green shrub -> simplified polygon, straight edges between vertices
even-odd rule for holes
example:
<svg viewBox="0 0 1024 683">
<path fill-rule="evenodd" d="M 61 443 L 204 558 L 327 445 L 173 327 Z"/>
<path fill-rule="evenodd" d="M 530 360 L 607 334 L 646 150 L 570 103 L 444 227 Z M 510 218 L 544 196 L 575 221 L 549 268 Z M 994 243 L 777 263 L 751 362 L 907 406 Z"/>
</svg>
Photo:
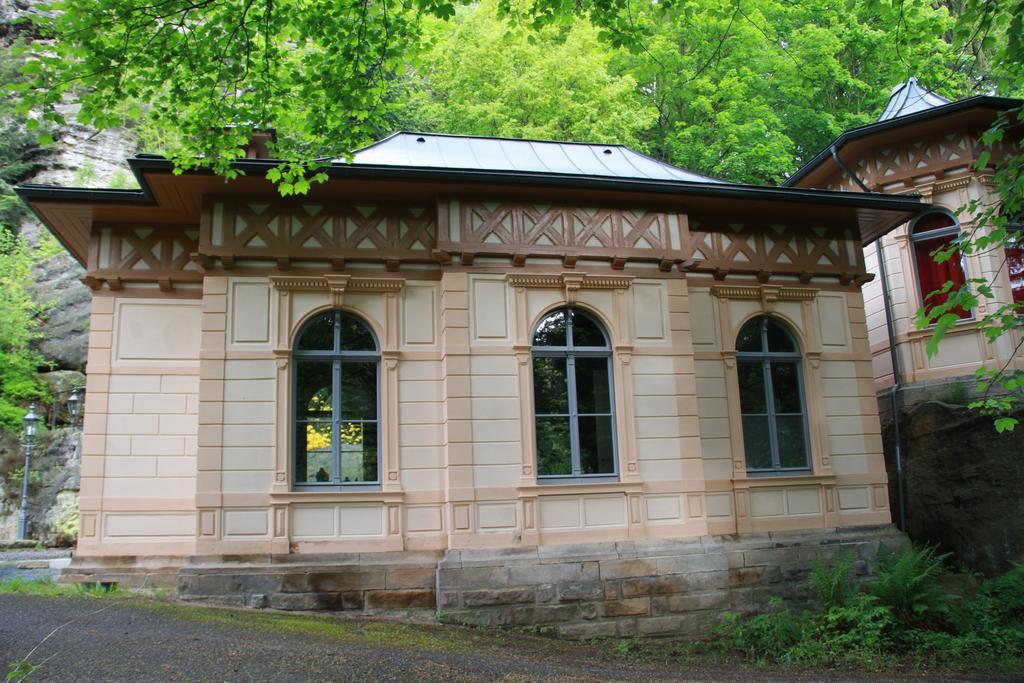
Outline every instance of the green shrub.
<svg viewBox="0 0 1024 683">
<path fill-rule="evenodd" d="M 904 625 L 918 625 L 944 617 L 947 610 L 947 596 L 935 581 L 935 576 L 941 571 L 943 563 L 949 554 L 937 555 L 935 547 L 928 546 L 921 548 L 907 547 L 895 555 L 884 550 L 880 552 L 877 579 L 870 584 L 870 592 L 878 598 L 880 604 L 890 609 L 895 617 Z"/>
<path fill-rule="evenodd" d="M 852 553 L 847 554 L 839 553 L 831 562 L 823 560 L 820 556 L 813 561 L 810 576 L 810 581 L 815 593 L 816 598 L 823 609 L 828 610 L 834 607 L 845 605 L 854 593 L 851 581 L 854 557 Z"/>
<path fill-rule="evenodd" d="M 777 598 L 772 598 L 769 602 L 770 607 L 776 610 L 751 617 L 746 617 L 736 613 L 725 614 L 725 623 L 719 630 L 719 634 L 728 646 L 758 660 L 777 660 L 804 638 L 805 617 L 788 609 L 778 609 L 783 602 Z"/>
<path fill-rule="evenodd" d="M 989 580 L 983 585 L 982 593 L 991 599 L 995 608 L 1000 616 L 1020 623 L 1024 621 L 1024 565 L 1015 563 L 1012 569 L 1004 575 Z"/>
</svg>

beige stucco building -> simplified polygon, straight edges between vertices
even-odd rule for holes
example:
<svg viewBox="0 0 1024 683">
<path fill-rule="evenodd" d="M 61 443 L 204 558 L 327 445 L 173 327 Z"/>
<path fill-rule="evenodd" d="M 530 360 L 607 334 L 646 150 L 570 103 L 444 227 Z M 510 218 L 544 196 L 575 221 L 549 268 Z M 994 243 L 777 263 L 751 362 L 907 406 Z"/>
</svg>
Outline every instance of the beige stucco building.
<svg viewBox="0 0 1024 683">
<path fill-rule="evenodd" d="M 81 532 L 75 564 L 79 577 L 175 576 L 183 596 L 269 606 L 352 608 L 436 607 L 465 621 L 594 622 L 573 636 L 678 630 L 680 614 L 737 604 L 739 592 L 779 582 L 778 567 L 808 562 L 822 543 L 860 543 L 890 520 L 869 333 L 862 288 L 872 277 L 861 246 L 911 219 L 924 207 L 918 198 L 726 184 L 667 166 L 622 147 L 400 134 L 357 153 L 354 164 L 331 164 L 328 181 L 302 197 L 282 199 L 262 176 L 275 162 L 256 158 L 237 162 L 246 175 L 228 183 L 203 172 L 174 175 L 169 161 L 149 156 L 128 160 L 144 189 L 99 191 L 30 186 L 19 189 L 39 216 L 87 268 L 93 294 L 80 494 Z"/>
</svg>

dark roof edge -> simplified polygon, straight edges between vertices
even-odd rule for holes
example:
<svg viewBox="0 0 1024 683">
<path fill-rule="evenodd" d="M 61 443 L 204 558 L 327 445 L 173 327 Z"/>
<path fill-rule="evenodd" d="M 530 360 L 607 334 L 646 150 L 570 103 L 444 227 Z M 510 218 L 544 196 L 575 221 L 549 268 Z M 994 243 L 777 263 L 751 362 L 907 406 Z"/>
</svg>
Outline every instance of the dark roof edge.
<svg viewBox="0 0 1024 683">
<path fill-rule="evenodd" d="M 682 195 L 775 201 L 797 200 L 809 203 L 909 212 L 922 204 L 918 195 L 874 195 L 813 189 L 679 181 L 612 178 L 585 176 L 473 170 L 429 169 L 384 165 L 332 165 L 321 169 L 332 178 L 407 179 L 482 182 L 518 182 L 529 185 L 573 189 L 621 190 Z M 173 173 L 173 162 L 164 158 L 148 156 L 128 158 L 129 165 L 139 180 L 141 189 L 130 190 L 70 188 L 31 184 L 19 185 L 15 189 L 19 196 L 28 201 L 68 201 L 143 205 L 155 202 L 144 177 L 146 171 Z M 232 166 L 239 171 L 263 172 L 280 164 L 277 160 L 247 160 L 236 161 Z M 184 172 L 190 174 L 210 174 L 209 170 L 198 169 Z"/>
<path fill-rule="evenodd" d="M 813 171 L 824 161 L 831 157 L 830 149 L 834 146 L 837 151 L 848 142 L 891 129 L 947 115 L 958 111 L 975 107 L 1010 109 L 1021 106 L 1024 100 L 1011 98 L 981 95 L 968 98 L 911 114 L 866 125 L 845 131 L 799 169 L 783 183 L 782 187 L 790 187 Z"/>
</svg>

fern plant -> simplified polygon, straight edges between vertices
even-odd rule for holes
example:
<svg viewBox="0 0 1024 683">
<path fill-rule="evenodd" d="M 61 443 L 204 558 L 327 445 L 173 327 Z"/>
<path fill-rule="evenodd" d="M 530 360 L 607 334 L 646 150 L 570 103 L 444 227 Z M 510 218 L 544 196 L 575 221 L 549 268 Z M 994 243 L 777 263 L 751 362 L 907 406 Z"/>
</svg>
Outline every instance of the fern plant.
<svg viewBox="0 0 1024 683">
<path fill-rule="evenodd" d="M 903 624 L 917 623 L 928 617 L 942 616 L 947 610 L 947 596 L 934 580 L 950 554 L 938 554 L 935 546 L 926 546 L 921 548 L 907 547 L 895 555 L 883 549 L 880 553 L 877 579 L 870 586 L 870 591 L 878 599 L 879 604 L 890 609 L 895 617 Z"/>
<path fill-rule="evenodd" d="M 819 556 L 813 561 L 810 576 L 810 581 L 816 597 L 822 608 L 827 611 L 835 607 L 845 606 L 854 593 L 851 581 L 854 559 L 853 553 L 843 553 L 839 552 L 831 561 L 826 561 Z"/>
</svg>

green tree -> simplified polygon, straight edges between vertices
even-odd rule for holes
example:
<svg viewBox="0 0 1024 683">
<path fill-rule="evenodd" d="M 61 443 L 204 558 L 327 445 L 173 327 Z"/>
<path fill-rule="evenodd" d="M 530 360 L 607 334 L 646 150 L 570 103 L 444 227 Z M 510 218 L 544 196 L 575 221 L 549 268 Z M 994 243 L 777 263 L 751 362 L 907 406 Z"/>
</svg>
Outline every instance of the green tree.
<svg viewBox="0 0 1024 683">
<path fill-rule="evenodd" d="M 653 154 L 689 169 L 731 180 L 756 183 L 779 182 L 844 130 L 873 121 L 882 108 L 892 85 L 916 74 L 950 97 L 968 92 L 967 78 L 953 45 L 946 41 L 956 21 L 946 9 L 921 0 L 900 3 L 833 3 L 826 0 L 734 0 L 726 4 L 712 0 L 693 0 L 666 11 L 655 5 L 636 20 L 648 37 L 618 66 L 638 79 L 641 90 L 659 112 L 658 124 L 645 133 Z"/>
<path fill-rule="evenodd" d="M 33 253 L 25 238 L 14 234 L 10 229 L 0 225 L 0 426 L 17 433 L 24 411 L 22 405 L 29 400 L 43 397 L 42 384 L 36 369 L 44 363 L 42 357 L 30 348 L 30 342 L 40 334 L 39 316 L 42 310 L 26 288 L 32 280 Z"/>
<path fill-rule="evenodd" d="M 426 130 L 447 133 L 620 143 L 642 147 L 638 135 L 655 122 L 656 110 L 640 98 L 634 78 L 630 74 L 613 75 L 609 68 L 614 50 L 598 39 L 598 30 L 582 19 L 563 26 L 547 26 L 535 32 L 514 29 L 499 17 L 496 2 L 486 0 L 478 5 L 461 9 L 451 21 L 430 20 L 425 30 L 430 45 L 410 73 L 410 96 L 405 107 L 410 125 Z"/>
</svg>

